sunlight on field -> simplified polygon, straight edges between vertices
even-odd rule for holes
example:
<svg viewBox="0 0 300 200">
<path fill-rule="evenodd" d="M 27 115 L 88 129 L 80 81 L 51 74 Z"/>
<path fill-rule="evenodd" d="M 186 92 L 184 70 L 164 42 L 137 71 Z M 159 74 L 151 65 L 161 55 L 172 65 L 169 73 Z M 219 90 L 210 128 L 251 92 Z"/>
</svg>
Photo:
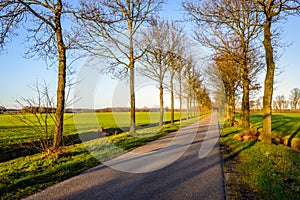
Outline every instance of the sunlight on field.
<svg viewBox="0 0 300 200">
<path fill-rule="evenodd" d="M 73 114 L 65 114 L 64 135 L 70 135 L 75 134 L 78 132 L 82 132 L 94 129 L 105 128 L 111 128 L 128 127 L 130 123 L 129 113 L 87 113 L 85 114 L 81 114 L 80 123 L 77 127 L 83 127 L 83 130 L 77 130 L 74 124 Z M 37 133 L 32 130 L 38 128 L 42 129 L 44 127 L 39 127 L 36 118 L 31 114 L 26 114 L 25 117 L 31 122 L 31 127 L 27 126 L 18 118 L 24 116 L 8 115 L 4 115 L 0 115 L 0 145 L 4 143 L 13 143 L 28 142 L 38 137 Z M 145 126 L 154 123 L 158 123 L 159 119 L 159 112 L 141 112 L 136 114 L 136 122 L 137 126 Z M 95 114 L 99 123 L 98 124 L 90 123 Z M 170 113 L 166 113 L 164 117 L 166 121 L 170 120 Z M 176 112 L 175 115 L 175 119 L 179 119 L 180 113 Z M 53 129 L 53 121 L 49 120 L 49 126 Z M 183 116 L 185 118 L 185 112 Z"/>
</svg>

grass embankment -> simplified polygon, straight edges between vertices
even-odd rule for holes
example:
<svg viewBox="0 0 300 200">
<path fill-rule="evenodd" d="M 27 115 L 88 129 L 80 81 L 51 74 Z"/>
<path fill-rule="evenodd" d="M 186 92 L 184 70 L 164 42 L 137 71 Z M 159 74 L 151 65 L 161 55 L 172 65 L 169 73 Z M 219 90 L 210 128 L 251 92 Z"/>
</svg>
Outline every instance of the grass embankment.
<svg viewBox="0 0 300 200">
<path fill-rule="evenodd" d="M 262 142 L 258 142 L 252 141 L 244 142 L 232 139 L 234 135 L 242 131 L 242 129 L 238 127 L 226 127 L 226 124 L 221 134 L 221 145 L 223 157 L 223 168 L 225 177 L 226 193 L 228 199 L 299 199 L 300 195 L 300 153 L 296 151 L 284 144 L 279 143 L 270 145 L 263 144 Z M 283 138 L 287 137 L 292 139 L 299 138 L 299 126 L 300 128 L 299 114 L 275 114 L 273 117 L 273 134 L 274 138 L 278 137 Z M 262 115 L 254 114 L 251 117 L 251 123 L 257 127 L 258 129 L 261 128 L 262 119 Z"/>
<path fill-rule="evenodd" d="M 125 132 L 107 137 L 97 138 L 91 138 L 91 140 L 84 143 L 75 142 L 64 146 L 59 158 L 46 157 L 41 153 L 31 153 L 29 156 L 17 155 L 12 159 L 0 163 L 0 191 L 1 195 L 0 199 L 18 199 L 27 196 L 54 184 L 60 182 L 100 163 L 98 159 L 103 161 L 119 155 L 124 152 L 154 140 L 171 132 L 178 130 L 180 127 L 197 121 L 200 118 L 196 118 L 189 120 L 185 120 L 181 126 L 178 121 L 174 125 L 166 124 L 162 129 L 151 125 L 156 116 L 150 117 L 149 114 L 143 114 L 139 113 L 137 119 L 140 126 L 137 132 L 138 137 L 134 137 Z M 1 144 L 5 150 L 6 143 L 10 148 L 12 143 L 14 147 L 32 141 L 34 137 L 26 127 L 19 125 L 22 127 L 14 126 L 11 129 L 7 127 L 0 129 Z M 107 129 L 112 128 L 116 130 L 117 126 L 111 114 L 98 114 L 97 117 L 103 127 Z M 70 136 L 79 138 L 75 128 L 73 121 L 73 125 L 70 117 L 66 124 L 66 136 Z M 98 160 L 87 151 L 86 147 L 97 149 L 96 155 Z M 107 143 L 112 143 L 120 148 L 113 148 Z M 130 115 L 122 113 L 126 119 Z M 93 130 L 97 127 L 87 126 Z M 80 130 L 81 134 L 85 134 L 84 130 Z M 107 125 L 102 119 L 107 119 Z M 175 118 L 179 118 L 178 112 Z M 145 128 L 141 127 L 151 124 Z M 2 125 L 6 124 L 1 121 Z M 10 135 L 6 136 L 7 132 Z M 4 141 L 9 141 L 8 144 Z M 19 130 L 18 133 L 14 131 Z M 5 118 L 1 116 L 3 120 Z M 203 119 L 205 116 L 201 116 Z"/>
</svg>

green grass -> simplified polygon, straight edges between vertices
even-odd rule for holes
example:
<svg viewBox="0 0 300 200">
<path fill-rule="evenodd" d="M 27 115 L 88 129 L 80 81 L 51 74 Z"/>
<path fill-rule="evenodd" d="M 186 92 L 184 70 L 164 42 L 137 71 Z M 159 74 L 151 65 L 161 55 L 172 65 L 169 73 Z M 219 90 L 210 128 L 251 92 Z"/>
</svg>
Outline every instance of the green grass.
<svg viewBox="0 0 300 200">
<path fill-rule="evenodd" d="M 300 195 L 300 153 L 283 144 L 277 144 L 267 145 L 260 142 L 244 142 L 233 139 L 233 135 L 243 130 L 238 127 L 227 127 L 225 125 L 221 135 L 221 143 L 223 158 L 223 168 L 225 176 L 226 190 L 228 199 L 299 199 Z M 273 135 L 283 137 L 289 136 L 295 132 L 298 134 L 293 137 L 299 137 L 298 128 L 299 130 L 299 114 L 275 114 L 273 117 Z M 259 127 L 261 126 L 262 115 L 256 114 L 251 115 L 251 123 Z"/>
<path fill-rule="evenodd" d="M 277 135 L 281 137 L 287 137 L 292 136 L 295 138 L 300 138 L 300 113 L 277 113 L 272 115 L 272 128 L 273 134 Z M 256 127 L 262 129 L 262 123 L 263 115 L 261 114 L 251 114 L 251 124 L 252 124 Z"/>
<path fill-rule="evenodd" d="M 0 163 L 0 191 L 1 195 L 0 199 L 19 199 L 34 193 L 47 187 L 71 177 L 100 163 L 95 157 L 103 161 L 110 159 L 136 147 L 140 146 L 167 134 L 170 132 L 178 130 L 181 126 L 185 126 L 199 120 L 199 118 L 195 118 L 184 122 L 180 125 L 178 121 L 174 125 L 166 124 L 162 129 L 154 126 L 150 126 L 142 129 L 138 129 L 137 132 L 138 137 L 134 137 L 125 132 L 120 134 L 102 138 L 93 137 L 96 132 L 92 130 L 86 133 L 81 130 L 82 134 L 90 134 L 91 139 L 84 143 L 77 143 L 66 145 L 62 148 L 62 152 L 58 158 L 48 157 L 41 153 L 35 153 L 32 155 L 19 157 Z M 149 115 L 140 113 L 139 118 L 144 120 L 144 124 L 140 121 L 140 125 L 145 125 L 153 122 L 153 119 L 149 121 Z M 103 119 L 102 123 L 106 120 L 111 120 L 112 115 L 103 113 L 105 114 L 97 114 L 97 119 Z M 10 133 L 15 138 L 10 141 L 18 141 L 17 133 Z M 30 141 L 30 137 L 25 137 L 20 140 L 27 142 Z M 75 135 L 73 128 L 69 128 L 70 132 L 66 134 Z M 92 116 L 87 113 L 85 123 L 90 122 L 88 118 Z M 120 114 L 127 120 L 128 115 L 127 113 Z M 104 127 L 108 128 L 117 125 L 113 123 Z M 85 149 L 89 146 L 89 150 L 93 152 L 93 156 Z M 71 121 L 65 124 L 72 126 Z M 124 126 L 128 126 L 128 123 L 124 123 Z M 116 146 L 110 145 L 110 143 L 116 144 Z M 92 129 L 96 128 L 88 125 Z M 208 115 L 202 116 L 200 117 L 203 118 Z M 4 119 L 9 116 L 6 116 L 1 119 Z M 0 124 L 4 124 L 2 120 Z M 21 134 L 26 134 L 26 132 Z"/>
<path fill-rule="evenodd" d="M 300 113 L 276 113 L 272 115 L 272 134 L 274 142 L 281 143 L 291 147 L 299 151 L 300 151 Z M 261 114 L 251 114 L 251 119 L 250 117 L 251 124 L 255 126 L 260 131 L 262 131 L 262 125 L 263 115 Z"/>
<path fill-rule="evenodd" d="M 11 158 L 16 158 L 20 156 L 24 156 L 37 153 L 39 151 L 31 147 L 34 146 L 39 146 L 38 141 L 38 137 L 44 137 L 43 131 L 43 127 L 38 125 L 36 117 L 30 113 L 25 115 L 0 115 L 0 162 L 9 160 Z M 74 123 L 74 114 L 65 114 L 63 145 L 67 145 L 81 143 L 81 140 L 78 133 L 82 133 L 83 135 L 90 130 L 99 129 L 100 127 L 105 128 L 107 132 L 116 133 L 125 132 L 129 130 L 130 117 L 129 113 L 98 113 L 76 114 L 76 127 Z M 138 112 L 136 115 L 136 124 L 138 129 L 154 125 L 159 121 L 159 112 Z M 29 127 L 20 120 L 23 116 L 30 123 Z M 54 131 L 53 121 L 49 120 L 49 129 Z M 165 121 L 170 121 L 170 113 L 165 113 Z M 175 112 L 175 119 L 179 119 L 180 113 Z M 185 113 L 183 113 L 183 117 L 185 117 Z M 36 141 L 33 146 L 33 141 Z"/>
</svg>

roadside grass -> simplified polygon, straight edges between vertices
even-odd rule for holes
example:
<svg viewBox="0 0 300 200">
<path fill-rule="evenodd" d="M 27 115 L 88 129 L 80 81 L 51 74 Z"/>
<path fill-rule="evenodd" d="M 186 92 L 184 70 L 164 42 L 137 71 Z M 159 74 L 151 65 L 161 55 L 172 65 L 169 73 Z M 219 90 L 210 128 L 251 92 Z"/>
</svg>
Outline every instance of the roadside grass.
<svg viewBox="0 0 300 200">
<path fill-rule="evenodd" d="M 92 137 L 84 143 L 73 144 L 63 147 L 59 158 L 47 157 L 42 153 L 38 153 L 28 156 L 21 157 L 0 163 L 0 199 L 19 199 L 30 195 L 54 184 L 76 175 L 85 170 L 100 164 L 99 160 L 104 161 L 108 160 L 134 148 L 145 144 L 169 133 L 177 130 L 181 127 L 195 122 L 199 120 L 199 117 L 188 120 L 184 120 L 181 125 L 177 122 L 173 125 L 167 124 L 166 123 L 162 129 L 155 126 L 137 130 L 137 137 L 132 136 L 125 132 L 120 134 L 106 137 Z M 91 129 L 90 133 L 94 136 L 95 132 Z M 200 119 L 207 117 L 207 115 L 202 115 Z M 88 152 L 92 150 L 92 154 Z M 89 151 L 85 148 L 88 147 Z"/>
<path fill-rule="evenodd" d="M 37 148 L 32 148 L 39 146 L 38 138 L 46 136 L 43 133 L 43 127 L 38 126 L 37 120 L 33 114 L 26 114 L 21 117 L 25 117 L 32 122 L 32 127 L 28 127 L 24 123 L 20 121 L 19 117 L 14 115 L 5 115 L 0 115 L 0 162 L 7 161 L 13 158 L 16 158 L 28 155 L 32 155 L 39 152 Z M 81 143 L 81 136 L 92 130 L 98 129 L 101 127 L 111 134 L 120 133 L 125 132 L 129 130 L 130 115 L 127 113 L 117 112 L 119 113 L 94 113 L 72 114 L 65 114 L 64 131 L 63 145 L 66 146 Z M 137 129 L 143 129 L 146 127 L 156 127 L 159 120 L 159 112 L 138 112 L 136 115 L 136 121 Z M 166 112 L 164 117 L 166 124 L 170 119 L 170 113 Z M 80 115 L 79 121 L 78 119 L 75 126 L 74 115 Z M 54 125 L 52 121 L 49 121 L 49 128 L 54 130 Z M 175 119 L 179 120 L 180 112 L 175 112 Z M 40 130 L 40 132 L 33 131 L 33 129 Z M 186 113 L 183 113 L 183 117 L 186 117 Z"/>
<path fill-rule="evenodd" d="M 225 179 L 225 186 L 227 199 L 299 199 L 300 195 L 300 153 L 285 145 L 279 143 L 277 144 L 267 145 L 260 142 L 248 141 L 250 142 L 244 142 L 232 139 L 234 135 L 242 131 L 241 127 L 227 127 L 225 123 L 224 129 L 222 131 L 220 140 L 223 159 L 223 168 Z M 290 135 L 299 129 L 300 125 L 298 119 L 298 114 L 288 113 L 290 114 L 275 114 L 273 117 L 273 124 L 274 130 L 273 135 L 282 137 Z M 251 117 L 251 123 L 257 127 L 261 126 L 262 115 L 254 114 Z M 293 137 L 299 137 L 298 131 L 296 136 Z"/>
<path fill-rule="evenodd" d="M 300 151 L 300 113 L 276 113 L 272 115 L 272 133 L 274 142 L 279 143 L 281 143 L 293 148 L 294 149 Z M 262 130 L 262 123 L 263 115 L 261 114 L 251 114 L 251 123 L 260 130 Z"/>
</svg>

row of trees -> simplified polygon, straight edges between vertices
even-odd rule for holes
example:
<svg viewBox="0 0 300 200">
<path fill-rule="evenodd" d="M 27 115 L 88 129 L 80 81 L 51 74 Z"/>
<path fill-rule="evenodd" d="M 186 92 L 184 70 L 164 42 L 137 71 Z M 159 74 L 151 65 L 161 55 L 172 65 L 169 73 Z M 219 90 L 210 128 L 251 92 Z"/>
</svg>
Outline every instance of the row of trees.
<svg viewBox="0 0 300 200">
<path fill-rule="evenodd" d="M 273 101 L 273 106 L 275 110 L 280 111 L 289 109 L 289 108 L 294 111 L 297 111 L 297 108 L 299 108 L 300 102 L 300 89 L 298 88 L 293 88 L 290 93 L 290 97 L 287 99 L 284 95 L 280 95 L 276 96 L 274 100 Z"/>
<path fill-rule="evenodd" d="M 195 35 L 198 41 L 212 50 L 212 66 L 214 77 L 218 77 L 225 92 L 227 102 L 227 116 L 233 124 L 235 102 L 234 98 L 238 88 L 242 88 L 242 99 L 241 118 L 243 123 L 244 129 L 249 129 L 249 117 L 250 107 L 249 94 L 252 89 L 258 89 L 260 86 L 255 81 L 255 77 L 262 67 L 266 66 L 266 74 L 264 84 L 263 109 L 263 141 L 266 143 L 271 143 L 271 125 L 272 103 L 276 55 L 278 44 L 278 33 L 273 25 L 286 19 L 287 15 L 299 15 L 300 6 L 300 2 L 295 0 L 233 0 L 229 1 L 225 0 L 214 0 L 194 1 L 186 0 L 183 4 L 184 8 L 190 15 L 196 26 Z"/>
<path fill-rule="evenodd" d="M 164 106 L 164 89 L 166 88 L 170 91 L 171 101 L 171 123 L 174 123 L 174 99 L 176 95 L 179 100 L 180 120 L 182 120 L 182 110 L 184 99 L 186 99 L 187 110 L 189 119 L 189 114 L 193 107 L 196 108 L 195 104 L 201 106 L 200 110 L 205 110 L 210 109 L 211 105 L 210 99 L 207 91 L 203 84 L 203 81 L 194 56 L 190 51 L 191 45 L 187 36 L 181 27 L 176 23 L 152 18 L 150 27 L 142 31 L 142 39 L 144 46 L 142 49 L 147 49 L 144 55 L 140 60 L 142 65 L 139 72 L 145 76 L 157 82 L 159 86 L 160 95 L 160 118 L 159 125 L 163 126 Z"/>
<path fill-rule="evenodd" d="M 176 23 L 156 20 L 155 16 L 164 0 L 139 0 L 135 1 L 129 0 L 82 0 L 78 2 L 63 0 L 34 0 L 30 1 L 24 0 L 9 0 L 0 2 L 0 47 L 4 50 L 6 43 L 16 36 L 20 27 L 24 27 L 28 33 L 29 49 L 26 55 L 30 57 L 36 56 L 57 65 L 58 78 L 55 111 L 55 130 L 51 149 L 55 151 L 62 143 L 64 114 L 66 101 L 66 81 L 69 70 L 68 66 L 71 62 L 72 55 L 78 55 L 73 52 L 78 52 L 80 56 L 99 57 L 110 64 L 108 71 L 118 77 L 129 76 L 130 90 L 130 110 L 131 116 L 130 133 L 135 134 L 135 76 L 137 63 L 140 63 L 142 74 L 158 81 L 160 90 L 160 107 L 161 114 L 160 125 L 162 125 L 163 107 L 163 91 L 165 86 L 171 92 L 171 101 L 172 123 L 174 119 L 174 98 L 176 94 L 180 100 L 180 107 L 182 108 L 183 97 L 187 99 L 188 110 L 195 106 L 196 102 L 203 107 L 210 108 L 210 101 L 208 93 L 203 85 L 199 72 L 196 67 L 197 63 L 193 57 L 186 49 L 185 42 L 187 41 L 182 29 Z M 176 92 L 177 82 L 179 88 L 177 94 Z M 150 23 L 149 29 L 144 25 Z M 165 84 L 167 79 L 169 83 Z"/>
</svg>

